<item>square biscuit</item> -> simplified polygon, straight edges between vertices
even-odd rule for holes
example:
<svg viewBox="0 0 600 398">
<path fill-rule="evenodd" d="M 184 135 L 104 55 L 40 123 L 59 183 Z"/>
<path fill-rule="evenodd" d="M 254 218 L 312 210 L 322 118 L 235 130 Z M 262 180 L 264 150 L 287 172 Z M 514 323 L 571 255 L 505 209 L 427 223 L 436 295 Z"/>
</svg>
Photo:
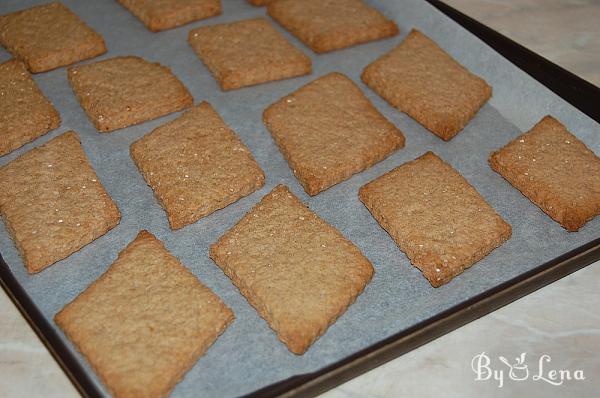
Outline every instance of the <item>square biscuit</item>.
<svg viewBox="0 0 600 398">
<path fill-rule="evenodd" d="M 399 32 L 397 25 L 374 8 L 366 4 L 361 0 L 280 0 L 267 2 L 268 14 L 316 53 L 323 53 L 345 48 L 364 43 L 394 36 Z"/>
<path fill-rule="evenodd" d="M 314 195 L 351 177 L 385 158 L 399 148 L 404 146 L 404 135 L 376 109 L 357 86 L 343 74 L 333 72 L 313 81 L 268 107 L 263 114 L 263 120 L 286 159 L 290 167 L 309 195 Z"/>
<path fill-rule="evenodd" d="M 234 319 L 234 314 L 209 288 L 205 286 L 170 253 L 166 250 L 163 244 L 147 231 L 142 231 L 121 253 L 105 273 L 55 316 L 55 322 L 86 358 L 111 393 L 117 398 L 140 397 L 166 397 L 187 372 L 217 339 Z"/>
<path fill-rule="evenodd" d="M 166 210 L 171 228 L 178 229 L 229 205 L 263 186 L 265 177 L 263 172 L 248 149 L 232 130 L 225 123 L 209 103 L 204 102 L 185 113 L 178 118 L 158 128 L 132 144 L 130 148 L 131 156 L 161 205 Z"/>
<path fill-rule="evenodd" d="M 220 0 L 117 0 L 126 8 L 140 20 L 151 31 L 155 32 L 173 28 L 195 21 L 204 19 L 221 14 L 221 4 Z"/>
<path fill-rule="evenodd" d="M 518 137 L 499 150 L 491 154 L 489 161 L 490 166 L 548 215 L 569 231 L 577 231 L 589 220 L 600 214 L 600 159 L 587 146 L 571 133 L 557 120 L 550 116 L 546 116 L 526 133 Z"/>
<path fill-rule="evenodd" d="M 117 225 L 120 220 L 120 212 L 98 179 L 86 156 L 75 132 L 69 131 L 26 153 L 0 168 L 0 213 L 4 219 L 7 228 L 29 272 L 36 273 L 79 250 Z"/>
<path fill-rule="evenodd" d="M 192 30 L 189 34 L 188 40 L 192 48 L 217 80 L 222 90 L 230 90 L 253 85 L 305 75 L 311 72 L 311 61 L 308 57 L 295 47 L 264 18 L 256 18 L 229 23 L 205 26 Z"/>
<path fill-rule="evenodd" d="M 123 128 L 160 117 L 187 108 L 193 104 L 193 98 L 187 89 L 168 68 L 158 63 L 151 63 L 139 57 L 130 56 L 112 58 L 68 69 L 68 78 L 73 90 L 81 105 L 90 120 L 99 132 L 107 132 Z"/>
<path fill-rule="evenodd" d="M 380 225 L 388 232 L 399 247 L 407 256 L 413 265 L 420 269 L 433 287 L 441 286 L 487 255 L 511 237 L 511 228 L 464 178 L 454 169 L 433 153 L 428 152 L 415 160 L 405 163 L 362 187 L 359 192 L 359 197 Z"/>
<path fill-rule="evenodd" d="M 0 64 L 0 95 L 2 99 L 0 103 L 0 156 L 5 155 L 60 126 L 60 116 L 49 100 L 45 97 L 27 71 L 23 63 L 17 60 L 11 60 Z"/>
<path fill-rule="evenodd" d="M 13 54 L 15 58 L 24 62 L 28 70 L 33 73 L 44 72 L 101 55 L 107 51 L 102 37 L 65 6 L 58 2 L 53 2 L 0 16 L 0 44 Z"/>
<path fill-rule="evenodd" d="M 309 209 L 283 185 L 276 187 L 268 194 L 230 230 L 210 247 L 210 256 L 239 289 L 249 302 L 266 321 L 292 353 L 300 355 L 335 322 L 355 300 L 371 279 L 374 271 L 370 263 L 353 243 L 348 240 L 336 229 L 324 221 Z"/>
<path fill-rule="evenodd" d="M 482 79 L 468 71 L 428 37 L 416 30 L 412 30 L 401 44 L 366 67 L 361 76 L 363 81 L 372 89 L 393 106 L 410 116 L 426 128 L 447 142 L 458 134 L 492 95 L 492 88 Z"/>
</svg>

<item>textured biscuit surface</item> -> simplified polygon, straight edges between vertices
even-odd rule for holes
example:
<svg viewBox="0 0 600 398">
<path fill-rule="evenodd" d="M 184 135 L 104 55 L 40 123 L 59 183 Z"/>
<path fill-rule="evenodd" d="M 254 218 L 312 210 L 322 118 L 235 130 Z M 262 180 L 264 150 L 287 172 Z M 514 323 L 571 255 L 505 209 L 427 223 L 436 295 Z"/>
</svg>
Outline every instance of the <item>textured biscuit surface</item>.
<svg viewBox="0 0 600 398">
<path fill-rule="evenodd" d="M 372 265 L 350 241 L 311 211 L 284 186 L 278 186 L 269 193 L 235 226 L 210 247 L 210 256 L 232 280 L 249 302 L 268 323 L 291 352 L 301 355 L 340 316 L 362 291 L 373 275 Z"/>
<path fill-rule="evenodd" d="M 97 56 L 106 52 L 105 43 L 101 36 L 84 23 L 80 18 L 59 2 L 55 2 L 38 6 L 24 10 L 0 16 L 0 44 L 13 54 L 15 58 L 22 60 L 30 71 L 35 73 L 47 71 Z"/>
<path fill-rule="evenodd" d="M 557 119 L 547 115 L 529 131 L 514 140 L 501 149 L 491 154 L 489 161 L 492 168 L 501 175 L 552 218 L 569 231 L 577 231 L 589 220 L 600 214 L 600 159 L 582 142 L 573 135 Z"/>
<path fill-rule="evenodd" d="M 263 17 L 230 23 L 206 26 L 191 31 L 188 39 L 191 46 L 219 83 L 223 90 L 229 90 L 262 83 L 294 77 L 311 73 L 311 60 L 296 48 Z"/>
<path fill-rule="evenodd" d="M 484 80 L 473 74 L 457 62 L 434 42 L 419 31 L 413 30 L 401 44 L 365 68 L 361 79 L 376 92 L 393 106 L 410 116 L 439 137 L 447 141 L 457 135 L 492 95 L 492 88 Z"/>
<path fill-rule="evenodd" d="M 237 136 L 224 122 L 210 104 L 204 102 L 178 118 L 160 127 L 131 145 L 131 155 L 147 182 L 153 189 L 158 200 L 167 212 L 170 224 L 173 229 L 180 228 L 232 203 L 264 186 L 264 174 L 248 149 Z"/>
<path fill-rule="evenodd" d="M 148 29 L 155 32 L 176 27 L 195 21 L 221 14 L 221 5 L 220 0 L 117 0 L 145 24 Z"/>
<path fill-rule="evenodd" d="M 60 125 L 60 116 L 52 105 L 39 89 L 22 62 L 15 60 L 11 60 L 0 64 L 0 111 L 0 157 L 10 152 L 56 128 Z"/>
<path fill-rule="evenodd" d="M 351 80 L 339 73 L 331 73 L 310 83 L 268 107 L 263 114 L 263 119 L 294 173 L 299 179 L 308 194 L 315 195 L 384 159 L 397 149 L 404 146 L 404 138 L 401 132 L 378 111 Z"/>
<path fill-rule="evenodd" d="M 119 254 L 117 259 L 104 274 L 55 316 L 55 321 L 86 358 L 115 397 L 166 397 L 175 385 L 213 343 L 234 319 L 232 311 L 208 288 L 201 283 L 150 233 L 143 231 Z"/>
<path fill-rule="evenodd" d="M 387 18 L 377 10 L 366 4 L 361 0 L 279 0 L 268 2 L 268 14 L 315 52 L 320 53 L 332 51 L 371 41 L 387 38 L 398 34 L 398 29 L 395 23 Z"/>
<path fill-rule="evenodd" d="M 152 63 L 138 57 L 128 56 L 113 58 L 68 69 L 68 79 L 82 107 L 99 132 L 106 132 L 147 121 L 192 106 L 193 98 L 186 88 L 168 68 L 156 63 Z"/>
<path fill-rule="evenodd" d="M 511 228 L 460 174 L 433 153 L 429 152 L 415 160 L 402 165 L 362 187 L 359 193 L 360 199 L 378 222 L 391 236 L 400 248 L 408 257 L 413 265 L 420 269 L 432 286 L 438 287 L 446 283 L 510 238 Z"/>
<path fill-rule="evenodd" d="M 86 156 L 75 132 L 70 131 L 55 138 L 45 144 L 26 153 L 4 166 L 0 170 L 0 212 L 29 272 L 38 272 L 59 260 L 63 259 L 104 234 L 120 222 L 120 212 L 99 181 Z"/>
</svg>

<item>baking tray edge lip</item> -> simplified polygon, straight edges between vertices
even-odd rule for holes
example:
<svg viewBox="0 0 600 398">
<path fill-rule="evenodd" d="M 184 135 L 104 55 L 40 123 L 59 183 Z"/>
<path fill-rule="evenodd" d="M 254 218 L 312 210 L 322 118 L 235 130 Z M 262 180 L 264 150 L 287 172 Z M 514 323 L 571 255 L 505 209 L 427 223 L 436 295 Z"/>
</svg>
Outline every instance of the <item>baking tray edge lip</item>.
<svg viewBox="0 0 600 398">
<path fill-rule="evenodd" d="M 402 332 L 396 334 L 316 372 L 300 375 L 265 387 L 244 396 L 249 398 L 268 397 L 312 397 L 334 387 L 474 320 L 582 268 L 600 259 L 600 237 L 592 241 L 449 309 Z M 600 124 L 600 109 L 593 105 L 600 99 L 600 88 L 566 70 L 439 0 L 425 0 L 491 47 L 502 56 Z M 4 290 L 58 363 L 81 395 L 87 397 L 103 397 L 102 392 L 37 307 L 13 275 L 0 253 L 0 284 Z"/>
<path fill-rule="evenodd" d="M 60 337 L 58 333 L 40 311 L 24 289 L 19 283 L 4 260 L 0 252 L 0 284 L 8 296 L 61 367 L 79 393 L 83 396 L 93 398 L 100 398 L 104 396 L 87 372 Z"/>
</svg>

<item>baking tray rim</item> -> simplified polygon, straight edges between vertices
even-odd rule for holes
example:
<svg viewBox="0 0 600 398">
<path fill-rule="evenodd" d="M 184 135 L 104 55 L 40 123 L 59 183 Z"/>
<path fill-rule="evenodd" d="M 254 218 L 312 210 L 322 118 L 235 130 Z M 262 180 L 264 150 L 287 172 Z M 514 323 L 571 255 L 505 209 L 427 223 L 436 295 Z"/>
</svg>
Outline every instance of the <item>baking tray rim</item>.
<svg viewBox="0 0 600 398">
<path fill-rule="evenodd" d="M 313 397 L 404 354 L 489 313 L 559 279 L 600 260 L 600 237 L 450 308 L 315 372 L 298 375 L 264 387 L 244 396 L 249 398 L 264 397 Z M 509 61 L 600 124 L 600 108 L 594 107 L 594 100 L 600 100 L 600 89 L 592 84 L 566 70 L 439 0 L 425 0 L 484 42 Z M 0 254 L 0 285 L 21 313 L 82 396 L 89 397 L 103 397 L 102 393 L 89 375 L 16 279 Z"/>
</svg>

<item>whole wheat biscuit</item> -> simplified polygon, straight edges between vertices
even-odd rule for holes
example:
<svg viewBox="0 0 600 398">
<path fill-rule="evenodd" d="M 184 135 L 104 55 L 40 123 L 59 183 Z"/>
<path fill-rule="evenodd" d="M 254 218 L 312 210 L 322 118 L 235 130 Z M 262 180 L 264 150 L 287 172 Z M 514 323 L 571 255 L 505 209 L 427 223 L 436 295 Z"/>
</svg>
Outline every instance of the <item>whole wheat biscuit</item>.
<svg viewBox="0 0 600 398">
<path fill-rule="evenodd" d="M 107 132 L 137 124 L 146 121 L 174 112 L 179 111 L 192 105 L 194 100 L 186 87 L 174 76 L 170 69 L 158 63 L 151 63 L 139 57 L 131 56 L 113 58 L 68 69 L 68 79 L 82 107 L 99 132 Z"/>
<path fill-rule="evenodd" d="M 407 114 L 442 139 L 447 141 L 457 135 L 492 95 L 492 88 L 484 80 L 473 74 L 457 62 L 434 42 L 419 31 L 412 30 L 401 44 L 366 67 L 361 76 L 364 82 L 393 106 Z"/>
<path fill-rule="evenodd" d="M 459 173 L 433 153 L 429 152 L 414 160 L 402 165 L 362 187 L 359 192 L 360 199 L 378 222 L 391 236 L 402 251 L 406 254 L 413 265 L 420 269 L 433 287 L 441 286 L 484 257 L 511 237 L 511 228 L 464 178 Z"/>
<path fill-rule="evenodd" d="M 205 286 L 170 253 L 165 248 L 163 244 L 147 231 L 142 231 L 119 255 L 117 259 L 105 273 L 55 316 L 55 321 L 77 348 L 87 359 L 111 393 L 117 398 L 138 397 L 165 397 L 235 318 L 234 314 L 209 288 Z"/>
<path fill-rule="evenodd" d="M 89 119 L 100 132 L 112 131 L 157 118 L 192 106 L 194 100 L 187 89 L 168 68 L 158 63 L 151 63 L 142 58 L 129 56 L 130 57 L 117 57 L 89 64 L 68 68 L 69 82 L 83 109 L 87 114 Z"/>
<path fill-rule="evenodd" d="M 223 90 L 228 90 L 309 74 L 311 70 L 311 60 L 295 47 L 263 17 L 235 22 L 201 27 L 190 32 L 188 40 L 191 46 L 213 75 Z"/>
<path fill-rule="evenodd" d="M 143 22 L 148 29 L 155 32 L 173 28 L 195 21 L 204 19 L 221 14 L 221 5 L 220 0 L 119 0 L 117 1 Z"/>
<path fill-rule="evenodd" d="M 357 297 L 370 280 L 374 271 L 372 265 L 350 241 L 310 210 L 284 186 L 279 185 L 267 195 L 229 231 L 210 247 L 210 256 L 241 291 L 248 301 L 267 322 L 290 351 L 296 354 L 303 354 L 315 340 L 325 332 Z"/>
<path fill-rule="evenodd" d="M 99 181 L 86 156 L 75 132 L 69 131 L 26 153 L 0 168 L 0 212 L 29 272 L 34 273 L 39 271 L 79 250 L 117 225 L 120 220 L 120 212 Z"/>
<path fill-rule="evenodd" d="M 264 112 L 263 119 L 291 168 L 309 195 L 315 195 L 324 190 L 351 177 L 385 158 L 399 148 L 404 147 L 404 135 L 378 111 L 351 80 L 339 73 L 330 73 L 310 83 L 268 107 Z"/>
<path fill-rule="evenodd" d="M 152 188 L 161 206 L 166 210 L 171 228 L 177 229 L 189 224 L 250 194 L 264 185 L 264 174 L 248 149 L 232 130 L 227 126 L 210 104 L 203 102 L 178 118 L 156 129 L 130 146 L 131 156 L 147 182 Z"/>
<path fill-rule="evenodd" d="M 0 44 L 12 53 L 14 57 L 24 62 L 29 70 L 34 73 L 43 72 L 57 68 L 101 55 L 107 51 L 102 37 L 88 26 L 75 14 L 59 2 L 53 2 L 0 16 Z"/>
<path fill-rule="evenodd" d="M 0 64 L 0 111 L 0 157 L 39 137 L 60 126 L 60 115 L 40 90 L 25 68 L 24 64 L 16 60 L 11 60 Z"/>
<path fill-rule="evenodd" d="M 546 116 L 526 133 L 518 137 L 499 150 L 491 154 L 489 161 L 490 166 L 546 213 L 569 231 L 577 231 L 589 220 L 600 214 L 600 159 L 582 142 L 573 135 L 557 120 L 550 116 Z"/>
<path fill-rule="evenodd" d="M 397 35 L 398 29 L 397 25 L 377 10 L 360 0 L 280 0 L 268 2 L 268 14 L 316 53 L 322 53 L 336 50 Z"/>
</svg>

